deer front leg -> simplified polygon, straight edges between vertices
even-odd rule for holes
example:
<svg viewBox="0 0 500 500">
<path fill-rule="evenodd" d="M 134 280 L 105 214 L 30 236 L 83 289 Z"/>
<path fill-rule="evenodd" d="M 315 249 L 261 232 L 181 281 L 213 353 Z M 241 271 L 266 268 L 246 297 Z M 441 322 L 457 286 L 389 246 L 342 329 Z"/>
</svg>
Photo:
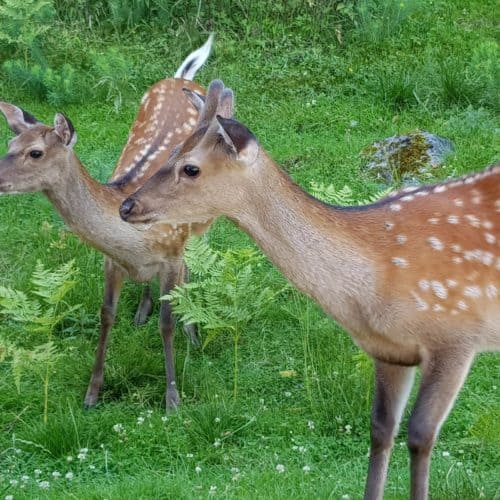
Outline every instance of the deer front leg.
<svg viewBox="0 0 500 500">
<path fill-rule="evenodd" d="M 173 345 L 173 341 L 175 326 L 175 321 L 170 303 L 165 300 L 161 302 L 159 320 L 160 331 L 162 338 L 164 350 L 166 377 L 166 394 L 165 396 L 167 409 L 176 409 L 180 404 L 180 399 L 176 385 Z M 160 288 L 161 296 L 169 293 L 182 276 L 182 268 L 176 269 L 172 266 L 163 271 L 160 275 Z"/>
<path fill-rule="evenodd" d="M 191 342 L 193 345 L 198 346 L 201 344 L 201 340 L 198 327 L 195 323 L 183 323 L 183 331 L 186 336 Z M 183 282 L 187 284 L 190 280 L 190 275 L 189 270 L 185 264 L 183 264 Z"/>
<path fill-rule="evenodd" d="M 93 407 L 96 404 L 99 393 L 103 383 L 105 358 L 109 331 L 111 330 L 115 319 L 117 306 L 124 276 L 121 270 L 111 259 L 105 258 L 104 265 L 104 281 L 105 279 L 103 304 L 101 308 L 101 318 L 99 343 L 97 348 L 95 361 L 90 381 L 85 398 L 84 403 L 85 408 Z"/>
<path fill-rule="evenodd" d="M 151 290 L 149 284 L 144 288 L 143 293 L 134 318 L 134 324 L 138 326 L 143 325 L 148 319 L 152 312 L 153 308 L 153 304 L 151 294 Z"/>
<path fill-rule="evenodd" d="M 432 449 L 441 427 L 451 409 L 470 368 L 474 355 L 462 346 L 462 350 L 449 350 L 435 354 L 422 364 L 422 380 L 415 405 L 410 418 L 408 429 L 408 444 L 411 462 L 411 500 L 424 500 L 428 499 L 430 461 Z"/>
<path fill-rule="evenodd" d="M 389 462 L 394 438 L 398 431 L 399 423 L 413 383 L 415 368 L 390 364 L 375 360 L 375 393 L 372 410 L 371 441 L 370 457 L 368 474 L 364 496 L 365 500 L 382 500 Z"/>
</svg>

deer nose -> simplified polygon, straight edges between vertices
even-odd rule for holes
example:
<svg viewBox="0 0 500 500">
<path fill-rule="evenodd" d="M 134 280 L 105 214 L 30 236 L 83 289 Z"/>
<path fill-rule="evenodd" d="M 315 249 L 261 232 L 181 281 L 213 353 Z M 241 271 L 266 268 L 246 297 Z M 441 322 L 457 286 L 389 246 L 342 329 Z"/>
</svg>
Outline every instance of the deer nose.
<svg viewBox="0 0 500 500">
<path fill-rule="evenodd" d="M 121 218 L 126 222 L 128 218 L 131 214 L 136 204 L 135 200 L 131 198 L 127 198 L 122 204 L 120 207 L 119 211 Z"/>
</svg>

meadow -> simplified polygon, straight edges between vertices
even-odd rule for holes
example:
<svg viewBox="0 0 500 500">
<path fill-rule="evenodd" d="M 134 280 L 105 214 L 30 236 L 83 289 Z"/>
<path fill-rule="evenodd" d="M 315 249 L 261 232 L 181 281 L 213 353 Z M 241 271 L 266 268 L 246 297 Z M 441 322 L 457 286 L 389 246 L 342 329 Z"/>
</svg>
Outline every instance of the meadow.
<svg viewBox="0 0 500 500">
<path fill-rule="evenodd" d="M 157 326 L 158 303 L 148 324 L 136 328 L 132 322 L 142 287 L 130 281 L 124 288 L 107 356 L 104 388 L 98 407 L 86 412 L 82 405 L 97 345 L 102 289 L 102 255 L 73 236 L 43 194 L 0 196 L 0 284 L 38 298 L 32 279 L 39 260 L 50 271 L 74 259 L 76 275 L 67 278 L 68 293 L 57 307 L 75 307 L 50 332 L 28 328 L 0 311 L 0 498 L 76 498 L 81 499 L 166 498 L 284 498 L 362 499 L 368 460 L 370 410 L 373 390 L 372 364 L 336 323 L 296 290 L 257 252 L 254 243 L 226 219 L 214 224 L 204 240 L 229 263 L 230 274 L 220 278 L 222 286 L 239 277 L 237 269 L 246 266 L 252 271 L 245 277 L 247 316 L 240 321 L 237 373 L 233 329 L 226 327 L 201 332 L 205 347 L 192 346 L 177 326 L 175 358 L 183 405 L 175 412 L 165 412 L 162 345 Z M 218 77 L 236 92 L 237 117 L 254 132 L 262 144 L 301 186 L 311 191 L 313 183 L 351 189 L 353 200 L 365 200 L 388 187 L 363 170 L 362 150 L 378 139 L 421 129 L 452 139 L 455 146 L 444 165 L 419 180 L 431 182 L 480 170 L 499 159 L 498 31 L 494 0 L 361 0 L 357 1 L 291 0 L 277 3 L 232 1 L 102 0 L 6 0 L 0 7 L 0 99 L 20 106 L 49 124 L 58 110 L 70 117 L 78 134 L 76 152 L 95 178 L 106 182 L 122 150 L 142 95 L 152 83 L 173 74 L 186 55 L 203 43 L 212 30 L 216 36 L 214 52 L 195 80 L 203 85 Z M 431 499 L 500 499 L 500 362 L 497 354 L 479 356 L 434 449 L 431 476 Z M 409 488 L 406 413 L 393 452 L 385 498 L 407 499 Z M 266 287 L 274 296 L 260 311 L 251 307 L 252 295 Z M 0 119 L 0 156 L 12 134 Z M 52 344 L 44 358 L 35 348 L 51 340 Z"/>
</svg>

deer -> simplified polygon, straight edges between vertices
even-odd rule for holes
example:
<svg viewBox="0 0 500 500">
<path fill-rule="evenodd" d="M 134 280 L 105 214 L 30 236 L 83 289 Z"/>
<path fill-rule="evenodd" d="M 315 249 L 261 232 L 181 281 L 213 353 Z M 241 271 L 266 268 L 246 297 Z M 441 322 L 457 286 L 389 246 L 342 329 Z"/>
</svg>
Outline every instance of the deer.
<svg viewBox="0 0 500 500">
<path fill-rule="evenodd" d="M 96 405 L 104 380 L 104 366 L 109 333 L 115 320 L 120 293 L 124 280 L 128 278 L 144 284 L 159 277 L 161 296 L 185 279 L 183 251 L 189 234 L 202 234 L 210 223 L 187 225 L 158 224 L 139 230 L 121 220 L 118 210 L 123 200 L 138 188 L 162 166 L 171 153 L 175 145 L 187 138 L 197 121 L 198 111 L 185 96 L 182 88 L 188 88 L 201 99 L 206 91 L 192 80 L 197 71 L 206 62 L 211 50 L 214 35 L 210 35 L 206 43 L 187 57 L 172 78 L 163 79 L 153 85 L 144 95 L 126 144 L 108 183 L 102 184 L 92 178 L 73 151 L 77 136 L 72 122 L 62 113 L 56 113 L 53 127 L 41 123 L 33 115 L 12 104 L 0 102 L 0 108 L 15 136 L 9 143 L 8 152 L 0 161 L 0 194 L 32 192 L 42 192 L 50 200 L 65 222 L 81 239 L 104 254 L 104 294 L 100 317 L 100 336 L 90 381 L 84 400 L 85 409 Z M 160 307 L 159 326 L 163 342 L 166 376 L 166 405 L 170 410 L 180 405 L 180 399 L 176 384 L 173 348 L 174 320 L 169 303 L 162 301 Z M 153 304 L 150 287 L 146 285 L 134 319 L 136 325 L 144 324 L 152 312 Z M 198 342 L 195 325 L 185 325 L 186 334 L 194 343 Z"/>
<path fill-rule="evenodd" d="M 187 88 L 186 93 L 201 112 L 199 125 L 165 165 L 135 193 L 125 200 L 120 209 L 121 217 L 133 225 L 154 223 L 193 224 L 225 216 L 250 235 L 290 282 L 313 299 L 350 334 L 355 343 L 374 359 L 375 389 L 371 419 L 371 445 L 364 499 L 382 500 L 392 446 L 413 384 L 416 366 L 421 369 L 421 382 L 408 426 L 412 500 L 428 499 L 431 452 L 440 430 L 455 401 L 477 352 L 500 350 L 500 164 L 454 180 L 400 190 L 371 205 L 350 207 L 328 205 L 312 197 L 299 186 L 272 160 L 250 130 L 235 119 L 219 114 L 212 99 L 225 99 L 227 106 L 234 106 L 232 94 L 220 81 L 213 81 L 205 104 Z"/>
</svg>

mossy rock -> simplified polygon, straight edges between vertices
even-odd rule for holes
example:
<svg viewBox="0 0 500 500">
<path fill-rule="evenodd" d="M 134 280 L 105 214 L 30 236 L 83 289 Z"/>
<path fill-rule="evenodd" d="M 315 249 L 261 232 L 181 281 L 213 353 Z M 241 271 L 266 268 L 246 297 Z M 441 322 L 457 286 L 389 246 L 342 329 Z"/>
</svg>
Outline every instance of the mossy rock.
<svg viewBox="0 0 500 500">
<path fill-rule="evenodd" d="M 453 143 L 449 140 L 424 131 L 415 131 L 405 135 L 393 136 L 374 143 L 366 147 L 361 153 L 363 161 L 363 170 L 388 183 L 392 183 L 396 181 L 418 183 L 419 176 L 428 173 L 430 169 L 438 167 L 442 165 L 446 156 L 454 149 Z"/>
</svg>

